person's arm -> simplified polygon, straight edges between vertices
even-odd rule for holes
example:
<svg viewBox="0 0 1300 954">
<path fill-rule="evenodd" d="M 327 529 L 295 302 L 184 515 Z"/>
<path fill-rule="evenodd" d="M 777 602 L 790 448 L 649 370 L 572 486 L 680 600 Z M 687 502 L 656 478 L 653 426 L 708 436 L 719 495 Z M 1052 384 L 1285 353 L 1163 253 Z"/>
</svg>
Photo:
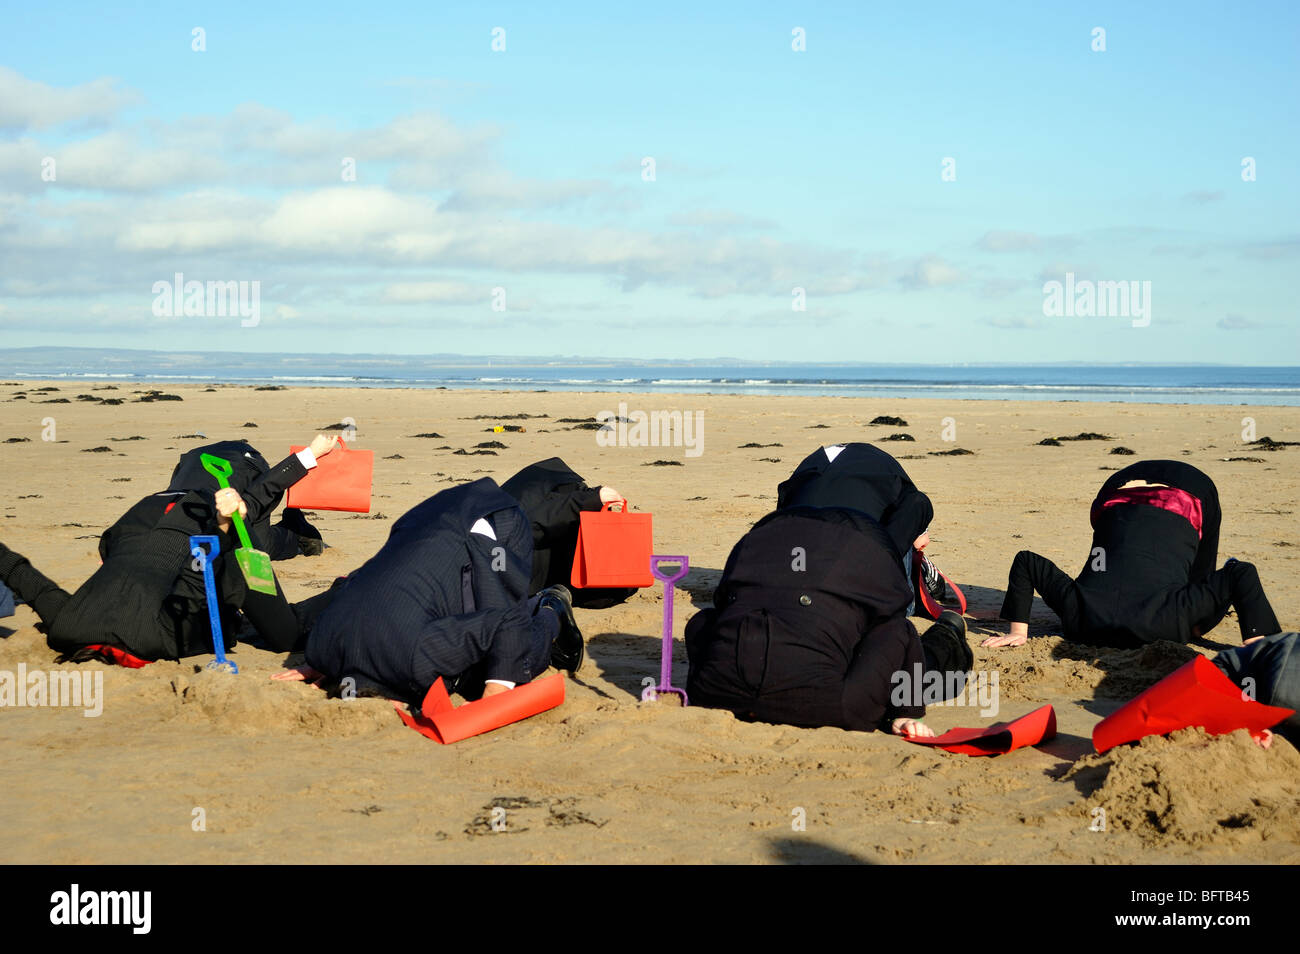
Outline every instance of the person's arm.
<svg viewBox="0 0 1300 954">
<path fill-rule="evenodd" d="M 923 671 L 924 661 L 919 638 L 912 624 L 905 617 L 897 616 L 877 625 L 860 641 L 845 678 L 843 693 L 843 706 L 847 728 L 868 731 L 885 727 L 897 719 L 919 720 L 925 713 L 925 705 L 916 703 L 922 687 L 915 684 Z"/>
<path fill-rule="evenodd" d="M 554 488 L 545 494 L 539 504 L 535 505 L 528 515 L 532 525 L 535 547 L 548 548 L 558 541 L 573 535 L 579 522 L 579 514 L 583 511 L 596 511 L 602 508 L 602 488 L 570 484 Z"/>
<path fill-rule="evenodd" d="M 287 457 L 249 485 L 242 495 L 247 508 L 246 520 L 251 524 L 255 524 L 267 517 L 285 491 L 316 466 L 318 458 L 328 454 L 337 445 L 338 437 L 320 434 L 313 439 L 308 447 Z"/>
<path fill-rule="evenodd" d="M 992 636 L 982 641 L 981 646 L 990 648 L 1013 647 L 1025 644 L 1028 638 L 1028 625 L 1035 591 L 1047 593 L 1049 581 L 1058 584 L 1068 583 L 1069 578 L 1051 561 L 1030 551 L 1019 551 L 1013 561 L 1008 578 L 1008 586 L 1000 614 L 1002 618 L 1010 623 L 1010 632 L 1004 636 Z"/>
<path fill-rule="evenodd" d="M 507 686 L 527 683 L 540 674 L 530 671 L 528 659 L 531 642 L 531 616 L 522 603 L 502 609 L 487 609 L 465 614 L 428 620 L 421 633 L 419 656 L 424 668 L 449 677 L 466 672 L 481 662 L 488 687 L 500 685 L 485 694 L 489 695 L 506 690 Z M 429 687 L 417 685 L 412 677 L 410 684 L 411 693 L 422 693 Z"/>
</svg>

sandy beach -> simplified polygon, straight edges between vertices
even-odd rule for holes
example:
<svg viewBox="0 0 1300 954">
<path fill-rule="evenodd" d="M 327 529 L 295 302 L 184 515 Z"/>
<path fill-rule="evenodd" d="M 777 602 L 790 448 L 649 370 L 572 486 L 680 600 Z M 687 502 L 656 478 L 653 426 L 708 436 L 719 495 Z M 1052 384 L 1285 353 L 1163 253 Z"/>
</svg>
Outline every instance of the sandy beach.
<svg viewBox="0 0 1300 954">
<path fill-rule="evenodd" d="M 1097 756 L 1089 736 L 1098 719 L 1193 656 L 1241 644 L 1233 614 L 1196 646 L 1159 643 L 1140 651 L 1096 650 L 1062 641 L 1055 617 L 1037 600 L 1029 645 L 997 651 L 977 647 L 983 634 L 1006 632 L 996 617 L 1012 555 L 1029 547 L 1075 572 L 1089 551 L 1088 506 L 1107 471 L 1142 458 L 1184 458 L 1217 481 L 1225 512 L 1220 554 L 1254 562 L 1285 629 L 1300 629 L 1299 447 L 1268 451 L 1244 442 L 1245 417 L 1261 438 L 1300 440 L 1300 408 L 837 398 L 222 387 L 24 381 L 0 384 L 0 539 L 71 590 L 95 569 L 98 534 L 140 497 L 163 488 L 179 453 L 206 440 L 246 438 L 274 462 L 333 422 L 356 421 L 356 445 L 377 455 L 371 514 L 318 513 L 325 554 L 275 564 L 290 599 L 303 599 L 362 563 L 382 545 L 394 518 L 439 489 L 484 475 L 502 481 L 530 462 L 559 454 L 591 483 L 612 485 L 654 518 L 656 553 L 688 553 L 693 567 L 676 599 L 677 684 L 687 676 L 681 628 L 710 598 L 732 544 L 774 505 L 777 483 L 821 443 L 913 437 L 884 443 L 936 505 L 930 555 L 966 592 L 977 669 L 999 673 L 997 718 L 970 707 L 934 707 L 926 720 L 938 730 L 1008 720 L 1051 702 L 1060 735 L 1042 746 L 988 759 L 932 751 L 886 735 L 742 723 L 726 712 L 638 702 L 643 678 L 657 676 L 661 591 L 649 588 L 612 610 L 578 611 L 589 654 L 560 708 L 485 736 L 442 747 L 407 729 L 383 699 L 331 700 L 314 687 L 270 681 L 285 657 L 238 646 L 239 676 L 202 671 L 206 656 L 132 670 L 89 664 L 104 675 L 102 716 L 67 707 L 0 710 L 4 799 L 0 801 L 0 857 L 32 863 L 805 862 L 1300 863 L 1300 753 L 1280 738 L 1264 752 L 1243 732 L 1212 738 L 1195 729 Z M 599 447 L 595 432 L 561 419 L 587 419 L 622 402 L 631 409 L 703 411 L 702 453 L 689 457 L 683 447 Z M 28 607 L 0 623 L 0 669 L 59 669 Z M 903 418 L 907 426 L 869 425 L 878 414 Z M 147 387 L 182 398 L 140 402 Z M 1091 432 L 1111 439 L 1037 443 Z M 505 830 L 492 829 L 493 808 L 505 808 Z M 1105 809 L 1106 831 L 1092 831 L 1096 808 Z"/>
</svg>

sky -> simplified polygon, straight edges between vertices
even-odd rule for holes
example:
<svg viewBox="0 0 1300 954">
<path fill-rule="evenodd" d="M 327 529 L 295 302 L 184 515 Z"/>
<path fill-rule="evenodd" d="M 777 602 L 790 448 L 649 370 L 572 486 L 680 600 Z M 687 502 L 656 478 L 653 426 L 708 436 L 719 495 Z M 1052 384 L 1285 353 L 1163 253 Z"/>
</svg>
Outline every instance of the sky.
<svg viewBox="0 0 1300 954">
<path fill-rule="evenodd" d="M 1300 270 L 1300 5 L 1289 3 L 881 3 L 427 4 L 103 4 L 11 5 L 0 41 L 0 347 L 61 346 L 269 352 L 367 352 L 847 362 L 1126 361 L 1300 365 L 1300 313 L 1293 287 Z M 233 317 L 198 295 L 193 314 L 167 314 L 177 273 L 184 283 L 245 283 L 245 311 Z M 1120 316 L 1079 306 L 1053 314 L 1048 284 L 1076 293 L 1109 281 L 1136 292 Z"/>
</svg>

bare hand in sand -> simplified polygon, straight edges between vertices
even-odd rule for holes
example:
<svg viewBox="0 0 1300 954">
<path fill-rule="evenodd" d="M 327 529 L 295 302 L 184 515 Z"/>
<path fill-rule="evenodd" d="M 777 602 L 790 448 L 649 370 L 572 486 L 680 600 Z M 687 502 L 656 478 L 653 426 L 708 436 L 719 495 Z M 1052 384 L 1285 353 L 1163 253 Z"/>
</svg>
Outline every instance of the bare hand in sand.
<svg viewBox="0 0 1300 954">
<path fill-rule="evenodd" d="M 481 698 L 485 698 L 503 693 L 509 691 L 509 687 L 498 683 L 488 682 L 485 687 Z"/>
<path fill-rule="evenodd" d="M 933 729 L 918 720 L 901 718 L 893 720 L 891 727 L 892 733 L 901 736 L 924 737 L 934 737 L 935 733 Z"/>
<path fill-rule="evenodd" d="M 318 434 L 310 443 L 310 449 L 313 455 L 318 458 L 327 454 L 335 448 L 339 440 L 337 435 L 329 436 L 322 434 Z"/>
<path fill-rule="evenodd" d="M 270 679 L 281 681 L 303 681 L 318 686 L 325 677 L 324 674 L 307 665 L 303 665 L 298 667 L 285 670 L 272 674 Z"/>
<path fill-rule="evenodd" d="M 242 519 L 248 515 L 247 506 L 237 491 L 232 488 L 222 488 L 215 494 L 215 499 L 218 516 L 218 528 L 223 533 L 229 533 L 232 523 L 231 515 L 238 511 Z"/>
<path fill-rule="evenodd" d="M 980 643 L 981 647 L 990 648 L 1013 647 L 1024 645 L 1028 638 L 1028 623 L 1018 623 L 1012 622 L 1010 628 L 1010 632 L 1006 635 L 990 636 Z"/>
</svg>

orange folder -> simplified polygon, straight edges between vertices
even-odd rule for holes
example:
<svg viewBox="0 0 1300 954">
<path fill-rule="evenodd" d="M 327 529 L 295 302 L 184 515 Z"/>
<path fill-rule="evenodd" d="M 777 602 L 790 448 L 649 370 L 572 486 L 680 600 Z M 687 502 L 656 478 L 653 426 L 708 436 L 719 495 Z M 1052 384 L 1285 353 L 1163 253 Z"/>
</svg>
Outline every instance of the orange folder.
<svg viewBox="0 0 1300 954">
<path fill-rule="evenodd" d="M 508 725 L 556 707 L 563 703 L 565 695 L 563 674 L 557 674 L 519 686 L 514 689 L 456 707 L 452 703 L 441 678 L 437 679 L 428 691 L 418 714 L 411 714 L 397 701 L 392 702 L 398 714 L 410 728 L 442 744 L 449 744 Z"/>
<path fill-rule="evenodd" d="M 1051 739 L 1056 735 L 1056 718 L 1052 705 L 1045 705 L 1011 722 L 999 723 L 983 728 L 956 728 L 936 737 L 903 737 L 908 741 L 917 744 L 935 746 L 954 753 L 981 756 L 1002 754 Z"/>
<path fill-rule="evenodd" d="M 366 513 L 370 512 L 374 456 L 374 452 L 367 450 L 349 450 L 341 438 L 334 450 L 318 459 L 317 466 L 288 489 L 286 507 L 310 510 L 328 510 Z M 296 453 L 304 448 L 291 446 L 291 452 Z"/>
<path fill-rule="evenodd" d="M 1094 746 L 1099 753 L 1121 744 L 1137 740 L 1150 735 L 1161 735 L 1192 726 L 1202 726 L 1209 734 L 1223 734 L 1244 728 L 1257 738 L 1267 729 L 1293 715 L 1295 710 L 1265 705 L 1243 697 L 1243 691 L 1207 658 L 1198 656 L 1140 694 L 1096 725 L 1092 735 Z"/>
<path fill-rule="evenodd" d="M 571 584 L 577 588 L 602 588 L 647 587 L 654 584 L 649 562 L 653 548 L 652 514 L 628 512 L 625 500 L 622 513 L 608 509 L 620 503 L 615 501 L 600 511 L 582 511 L 579 516 L 580 521 L 571 576 Z"/>
</svg>

